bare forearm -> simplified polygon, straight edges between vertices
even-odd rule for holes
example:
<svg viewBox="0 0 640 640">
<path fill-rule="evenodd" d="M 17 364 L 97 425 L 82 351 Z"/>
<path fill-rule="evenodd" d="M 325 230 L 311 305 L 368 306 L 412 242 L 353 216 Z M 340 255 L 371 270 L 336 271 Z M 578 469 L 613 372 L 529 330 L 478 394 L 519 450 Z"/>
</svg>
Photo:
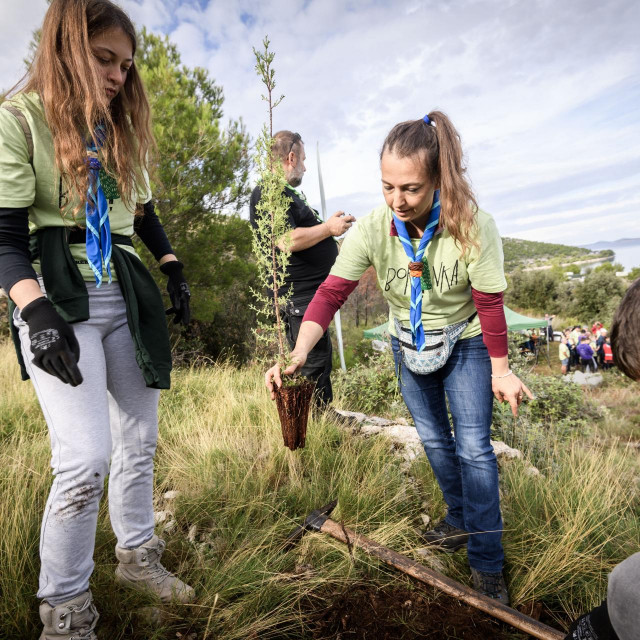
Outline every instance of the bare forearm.
<svg viewBox="0 0 640 640">
<path fill-rule="evenodd" d="M 302 321 L 296 344 L 292 353 L 303 353 L 306 355 L 312 350 L 321 338 L 324 333 L 322 326 L 316 322 L 312 321 Z"/>
<path fill-rule="evenodd" d="M 492 374 L 496 376 L 500 376 L 508 373 L 509 369 L 508 356 L 502 357 L 491 357 Z"/>
<path fill-rule="evenodd" d="M 44 296 L 37 280 L 33 279 L 23 279 L 14 284 L 9 291 L 9 295 L 18 308 L 22 309 L 30 303 L 37 299 Z"/>
<path fill-rule="evenodd" d="M 330 231 L 326 223 L 309 227 L 297 227 L 290 232 L 290 239 L 288 244 L 285 238 L 281 238 L 277 246 L 283 251 L 286 246 L 289 251 L 295 252 L 303 250 L 314 246 L 323 240 L 331 236 Z"/>
</svg>

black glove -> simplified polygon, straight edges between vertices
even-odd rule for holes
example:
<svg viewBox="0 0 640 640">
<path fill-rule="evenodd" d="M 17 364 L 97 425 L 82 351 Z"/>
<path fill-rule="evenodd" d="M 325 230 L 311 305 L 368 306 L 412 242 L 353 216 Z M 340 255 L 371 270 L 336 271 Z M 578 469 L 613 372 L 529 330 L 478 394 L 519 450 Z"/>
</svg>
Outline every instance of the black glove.
<svg viewBox="0 0 640 640">
<path fill-rule="evenodd" d="M 183 326 L 187 326 L 190 321 L 190 290 L 182 272 L 184 265 L 179 261 L 169 261 L 160 265 L 160 269 L 168 278 L 167 289 L 173 306 L 166 311 L 167 315 L 175 313 L 174 324 L 182 323 Z"/>
<path fill-rule="evenodd" d="M 574 621 L 569 630 L 565 640 L 619 640 L 617 635 L 610 622 L 606 600 L 601 605 Z"/>
<path fill-rule="evenodd" d="M 29 336 L 31 344 L 31 350 L 34 355 L 33 364 L 64 382 L 74 387 L 79 385 L 84 381 L 77 365 L 80 355 L 80 348 L 72 327 L 57 312 L 50 301 L 44 296 L 31 302 L 21 310 L 21 317 L 29 325 Z"/>
</svg>

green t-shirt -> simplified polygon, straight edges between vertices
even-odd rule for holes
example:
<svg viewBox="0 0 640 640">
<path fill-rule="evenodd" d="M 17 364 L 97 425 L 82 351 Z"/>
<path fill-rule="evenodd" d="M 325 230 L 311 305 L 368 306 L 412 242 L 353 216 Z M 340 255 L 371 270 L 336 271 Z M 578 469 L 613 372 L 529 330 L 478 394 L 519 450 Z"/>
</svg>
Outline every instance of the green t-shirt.
<svg viewBox="0 0 640 640">
<path fill-rule="evenodd" d="M 563 360 L 571 358 L 570 357 L 570 350 L 567 344 L 561 343 L 560 342 L 559 349 L 559 360 Z"/>
<path fill-rule="evenodd" d="M 0 108 L 0 207 L 15 208 L 28 208 L 30 233 L 42 227 L 59 226 L 84 226 L 84 206 L 73 219 L 74 203 L 68 201 L 54 159 L 53 140 L 44 116 L 44 109 L 37 93 L 15 95 L 9 102 L 23 113 L 32 132 L 34 149 L 33 158 L 33 169 L 30 164 L 27 144 L 24 133 L 16 117 L 4 108 Z M 134 211 L 126 206 L 118 194 L 116 181 L 102 172 L 101 180 L 109 205 L 109 220 L 112 233 L 133 236 Z M 88 263 L 85 244 L 71 244 L 70 251 L 85 281 L 94 281 L 94 276 Z M 152 199 L 147 178 L 145 184 L 131 200 L 143 204 Z M 122 245 L 123 249 L 135 254 L 135 250 L 131 247 Z M 39 263 L 32 265 L 39 272 Z M 116 275 L 112 265 L 112 275 Z"/>
<path fill-rule="evenodd" d="M 473 248 L 460 258 L 460 249 L 446 230 L 437 233 L 429 243 L 426 252 L 431 274 L 432 290 L 423 292 L 422 319 L 425 330 L 437 329 L 469 318 L 476 311 L 471 294 L 471 285 L 478 291 L 493 293 L 504 291 L 507 285 L 504 275 L 502 243 L 493 218 L 482 210 L 477 213 L 478 240 L 479 248 Z M 410 315 L 410 277 L 407 269 L 409 261 L 398 236 L 390 236 L 392 210 L 384 204 L 358 221 L 346 236 L 339 255 L 331 271 L 331 275 L 350 280 L 358 280 L 369 266 L 373 265 L 377 273 L 378 283 L 389 306 L 389 332 L 395 336 L 394 317 L 408 326 Z M 478 335 L 481 331 L 477 315 L 460 337 L 468 338 Z M 414 250 L 418 249 L 419 239 L 414 239 Z"/>
</svg>

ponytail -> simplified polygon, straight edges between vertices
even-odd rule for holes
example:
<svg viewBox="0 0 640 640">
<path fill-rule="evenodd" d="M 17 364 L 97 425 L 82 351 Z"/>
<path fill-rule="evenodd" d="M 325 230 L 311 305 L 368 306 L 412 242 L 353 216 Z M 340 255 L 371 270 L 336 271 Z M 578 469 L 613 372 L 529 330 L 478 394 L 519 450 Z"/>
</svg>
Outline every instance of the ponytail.
<svg viewBox="0 0 640 640">
<path fill-rule="evenodd" d="M 427 174 L 440 189 L 441 214 L 440 222 L 459 245 L 463 255 L 472 247 L 477 247 L 475 236 L 475 218 L 478 206 L 470 184 L 466 176 L 466 168 L 463 163 L 463 154 L 460 136 L 448 117 L 440 111 L 434 111 L 427 114 L 423 119 L 399 123 L 390 131 L 383 145 L 380 157 L 386 152 L 394 153 L 400 157 L 419 156 L 424 163 Z"/>
</svg>

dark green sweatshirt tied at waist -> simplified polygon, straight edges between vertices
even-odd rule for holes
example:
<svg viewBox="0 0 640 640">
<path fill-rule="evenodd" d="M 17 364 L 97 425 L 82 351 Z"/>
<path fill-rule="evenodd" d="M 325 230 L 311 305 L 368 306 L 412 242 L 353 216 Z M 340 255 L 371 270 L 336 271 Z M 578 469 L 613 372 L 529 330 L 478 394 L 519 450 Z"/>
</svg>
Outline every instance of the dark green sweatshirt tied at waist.
<svg viewBox="0 0 640 640">
<path fill-rule="evenodd" d="M 142 372 L 147 388 L 166 389 L 170 388 L 171 352 L 165 312 L 161 294 L 152 276 L 137 255 L 124 250 L 121 245 L 133 246 L 130 237 L 112 233 L 112 260 L 126 306 L 128 324 L 135 348 L 137 362 Z M 78 230 L 71 230 L 65 226 L 39 228 L 31 237 L 31 261 L 39 258 L 46 295 L 60 315 L 70 324 L 89 320 L 89 299 L 86 285 L 69 249 L 70 236 L 78 235 Z M 22 380 L 29 379 L 22 356 L 18 332 L 12 321 L 15 304 L 10 301 L 11 332 L 21 369 Z"/>
</svg>

